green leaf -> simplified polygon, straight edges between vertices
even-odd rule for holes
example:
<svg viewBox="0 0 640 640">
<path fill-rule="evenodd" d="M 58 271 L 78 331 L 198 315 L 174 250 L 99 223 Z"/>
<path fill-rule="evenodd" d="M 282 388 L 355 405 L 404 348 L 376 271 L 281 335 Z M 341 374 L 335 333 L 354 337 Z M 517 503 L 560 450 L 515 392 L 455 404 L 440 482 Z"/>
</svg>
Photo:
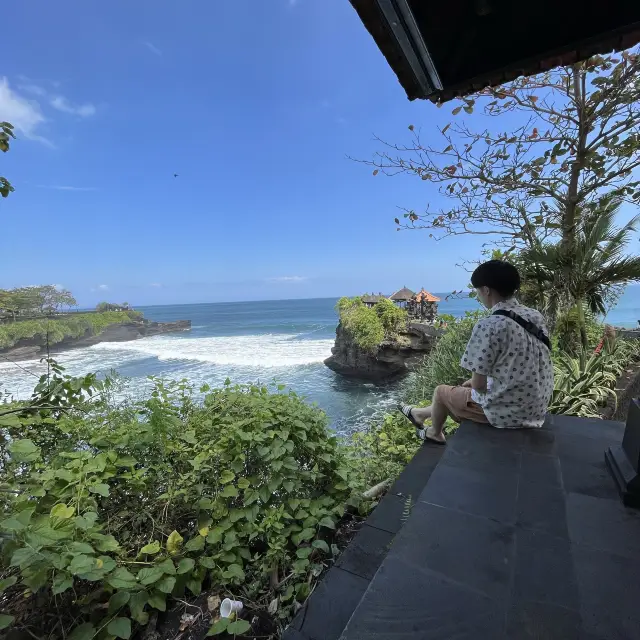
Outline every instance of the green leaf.
<svg viewBox="0 0 640 640">
<path fill-rule="evenodd" d="M 305 547 L 303 548 L 299 548 L 296 552 L 297 557 L 305 559 L 309 557 L 313 551 L 313 548 L 309 547 Z"/>
<path fill-rule="evenodd" d="M 109 615 L 113 615 L 116 613 L 129 602 L 130 598 L 130 592 L 121 590 L 113 594 L 109 600 L 108 607 L 108 611 Z"/>
<path fill-rule="evenodd" d="M 95 564 L 95 558 L 83 554 L 79 554 L 73 558 L 68 568 L 69 572 L 74 575 L 83 574 L 89 572 L 94 568 Z"/>
<path fill-rule="evenodd" d="M 232 485 L 227 485 L 221 493 L 222 498 L 223 497 L 237 497 L 238 495 L 238 491 L 236 487 Z"/>
<path fill-rule="evenodd" d="M 321 526 L 332 529 L 335 529 L 335 524 L 333 520 L 333 519 L 328 516 L 323 517 L 319 522 L 319 526 Z"/>
<path fill-rule="evenodd" d="M 140 624 L 146 624 L 149 615 L 143 610 L 148 601 L 148 595 L 146 591 L 139 591 L 131 596 L 129 607 L 133 619 Z"/>
<path fill-rule="evenodd" d="M 186 582 L 186 586 L 193 594 L 197 596 L 201 594 L 202 588 L 202 579 L 191 578 Z"/>
<path fill-rule="evenodd" d="M 205 538 L 199 535 L 193 538 L 192 538 L 184 545 L 185 551 L 199 551 L 204 548 Z M 207 540 L 208 540 L 210 533 L 207 536 Z"/>
<path fill-rule="evenodd" d="M 106 577 L 106 582 L 116 589 L 128 589 L 135 588 L 137 584 L 136 577 L 125 568 L 123 567 L 119 567 L 113 571 L 113 573 Z"/>
<path fill-rule="evenodd" d="M 94 550 L 92 546 L 86 543 L 82 542 L 76 542 L 71 543 L 69 550 L 73 553 L 93 554 Z"/>
<path fill-rule="evenodd" d="M 40 449 L 29 439 L 18 439 L 20 440 L 15 440 L 9 444 L 8 449 L 15 461 L 20 462 L 34 462 L 40 458 Z"/>
<path fill-rule="evenodd" d="M 250 623 L 244 620 L 240 619 L 230 623 L 227 628 L 227 634 L 240 635 L 245 633 L 251 629 Z"/>
<path fill-rule="evenodd" d="M 151 567 L 146 567 L 140 570 L 137 575 L 138 581 L 143 585 L 149 585 L 157 582 L 163 577 L 164 573 L 162 569 L 158 566 Z"/>
<path fill-rule="evenodd" d="M 104 497 L 109 497 L 109 485 L 102 483 L 97 483 L 99 484 L 90 485 L 88 488 L 90 492 L 96 493 Z"/>
<path fill-rule="evenodd" d="M 184 574 L 190 572 L 194 568 L 195 564 L 194 560 L 190 558 L 184 558 L 180 560 L 177 570 L 177 574 Z"/>
<path fill-rule="evenodd" d="M 463 106 L 458 106 L 452 110 L 452 114 L 455 115 L 456 115 L 461 111 L 462 107 Z"/>
<path fill-rule="evenodd" d="M 235 479 L 235 475 L 232 471 L 228 470 L 225 470 L 221 473 L 220 478 L 220 482 L 223 484 L 227 484 L 231 482 Z"/>
<path fill-rule="evenodd" d="M 69 519 L 75 515 L 75 509 L 72 507 L 62 503 L 58 503 L 52 508 L 50 513 L 50 517 L 54 517 L 62 519 Z"/>
<path fill-rule="evenodd" d="M 11 558 L 10 565 L 13 567 L 18 566 L 22 569 L 29 567 L 40 559 L 40 555 L 32 548 L 27 547 L 18 549 L 14 552 Z"/>
<path fill-rule="evenodd" d="M 149 554 L 151 555 L 159 553 L 161 549 L 160 542 L 154 541 L 144 546 L 141 550 L 141 553 Z"/>
<path fill-rule="evenodd" d="M 1 593 L 5 590 L 11 586 L 12 586 L 17 583 L 17 579 L 15 576 L 13 576 L 3 579 L 0 579 L 0 593 Z"/>
<path fill-rule="evenodd" d="M 119 548 L 119 544 L 115 538 L 111 535 L 103 535 L 99 534 L 99 536 L 93 536 L 96 540 L 95 546 L 99 551 L 104 552 L 117 551 Z"/>
<path fill-rule="evenodd" d="M 155 588 L 164 593 L 169 594 L 171 593 L 174 587 L 176 582 L 176 578 L 172 576 L 166 576 L 161 580 L 155 584 Z"/>
<path fill-rule="evenodd" d="M 14 621 L 16 617 L 8 615 L 4 614 L 0 614 L 0 630 L 8 628 Z"/>
<path fill-rule="evenodd" d="M 122 639 L 127 640 L 130 638 L 131 632 L 131 620 L 128 618 L 120 617 L 114 619 L 110 621 L 107 627 L 107 632 L 110 634 Z"/>
<path fill-rule="evenodd" d="M 156 609 L 160 611 L 166 611 L 166 594 L 162 593 L 156 591 L 149 595 L 148 601 L 149 605 Z"/>
<path fill-rule="evenodd" d="M 328 544 L 323 540 L 315 540 L 312 544 L 313 548 L 319 549 L 328 554 L 330 553 L 330 550 Z"/>
<path fill-rule="evenodd" d="M 166 548 L 169 554 L 173 555 L 177 554 L 183 542 L 183 538 L 178 532 L 174 530 L 169 536 L 166 543 Z"/>
<path fill-rule="evenodd" d="M 52 593 L 55 595 L 62 593 L 69 589 L 73 587 L 73 578 L 64 572 L 61 572 L 56 574 L 53 580 L 52 585 Z"/>
<path fill-rule="evenodd" d="M 231 577 L 236 577 L 241 580 L 244 580 L 245 574 L 240 565 L 233 563 L 228 566 L 225 572 L 225 574 Z"/>
<path fill-rule="evenodd" d="M 243 490 L 249 488 L 250 484 L 249 480 L 245 478 L 239 478 L 237 484 L 238 488 Z"/>
<path fill-rule="evenodd" d="M 231 622 L 229 618 L 221 618 L 217 620 L 207 633 L 207 636 L 211 636 L 218 635 L 224 633 Z"/>
<path fill-rule="evenodd" d="M 68 638 L 68 640 L 91 640 L 95 636 L 96 632 L 95 627 L 90 623 L 84 623 L 79 626 L 75 628 Z"/>
<path fill-rule="evenodd" d="M 171 559 L 167 559 L 157 565 L 163 572 L 164 574 L 169 575 L 176 575 L 176 570 L 175 565 Z"/>
</svg>

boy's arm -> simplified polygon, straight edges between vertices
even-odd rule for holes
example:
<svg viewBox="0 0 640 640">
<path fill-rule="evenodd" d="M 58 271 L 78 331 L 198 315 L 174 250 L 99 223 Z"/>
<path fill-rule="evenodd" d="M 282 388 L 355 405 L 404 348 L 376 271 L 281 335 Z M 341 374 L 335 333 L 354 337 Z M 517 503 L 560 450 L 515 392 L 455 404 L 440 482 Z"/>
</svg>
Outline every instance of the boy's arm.
<svg viewBox="0 0 640 640">
<path fill-rule="evenodd" d="M 479 393 L 486 393 L 487 389 L 487 377 L 486 375 L 473 372 L 470 385 L 472 389 Z"/>
</svg>

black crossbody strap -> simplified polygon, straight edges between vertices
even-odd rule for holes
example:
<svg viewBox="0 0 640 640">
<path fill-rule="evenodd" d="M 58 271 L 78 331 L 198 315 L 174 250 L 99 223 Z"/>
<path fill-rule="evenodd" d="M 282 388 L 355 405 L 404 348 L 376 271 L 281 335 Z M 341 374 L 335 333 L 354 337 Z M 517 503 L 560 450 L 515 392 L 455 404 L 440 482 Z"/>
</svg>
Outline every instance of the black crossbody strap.
<svg viewBox="0 0 640 640">
<path fill-rule="evenodd" d="M 512 311 L 508 310 L 497 310 L 492 313 L 492 315 L 508 317 L 520 325 L 524 329 L 539 340 L 551 351 L 551 344 L 549 338 L 543 331 L 543 330 L 533 323 L 524 319 L 524 318 Z"/>
</svg>

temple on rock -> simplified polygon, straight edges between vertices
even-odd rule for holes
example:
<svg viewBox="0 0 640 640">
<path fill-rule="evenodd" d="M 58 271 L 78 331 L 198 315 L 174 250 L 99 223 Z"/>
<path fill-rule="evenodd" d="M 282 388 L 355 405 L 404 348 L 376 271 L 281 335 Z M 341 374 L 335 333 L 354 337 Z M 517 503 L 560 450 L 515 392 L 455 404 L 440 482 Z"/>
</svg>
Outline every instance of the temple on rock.
<svg viewBox="0 0 640 640">
<path fill-rule="evenodd" d="M 405 286 L 390 296 L 386 296 L 381 293 L 377 294 L 364 294 L 361 299 L 364 305 L 368 307 L 373 307 L 381 300 L 388 299 L 394 302 L 397 306 L 406 310 L 410 320 L 417 322 L 430 323 L 434 323 L 437 316 L 439 298 L 428 292 L 423 287 L 417 294 Z"/>
</svg>

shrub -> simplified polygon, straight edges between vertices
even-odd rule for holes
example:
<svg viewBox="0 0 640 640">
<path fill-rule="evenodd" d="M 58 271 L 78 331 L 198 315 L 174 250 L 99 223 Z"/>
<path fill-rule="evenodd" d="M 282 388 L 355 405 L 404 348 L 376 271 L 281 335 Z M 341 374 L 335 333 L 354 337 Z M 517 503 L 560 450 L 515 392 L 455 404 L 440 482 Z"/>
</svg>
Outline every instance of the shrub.
<svg viewBox="0 0 640 640">
<path fill-rule="evenodd" d="M 615 383 L 631 361 L 640 359 L 640 345 L 635 341 L 616 340 L 618 341 L 603 341 L 601 350 L 596 352 L 580 350 L 576 356 L 563 352 L 554 355 L 554 391 L 549 409 L 551 413 L 589 417 L 600 417 L 603 408 L 609 399 L 616 403 Z"/>
<path fill-rule="evenodd" d="M 580 337 L 580 316 L 575 306 L 560 314 L 556 322 L 553 338 L 554 350 L 559 349 L 573 355 L 577 355 L 582 349 Z M 594 315 L 587 310 L 584 311 L 588 343 L 591 349 L 595 348 L 603 336 L 604 332 L 604 324 L 598 321 Z"/>
<path fill-rule="evenodd" d="M 466 316 L 449 324 L 447 329 L 431 351 L 414 373 L 407 386 L 406 395 L 407 401 L 416 404 L 430 400 L 436 386 L 440 384 L 459 385 L 470 377 L 470 373 L 460 366 L 461 359 L 476 322 L 486 314 L 480 311 L 466 312 Z"/>
<path fill-rule="evenodd" d="M 372 307 L 367 307 L 359 297 L 349 299 L 343 297 L 336 303 L 342 325 L 347 332 L 352 336 L 358 346 L 367 351 L 375 351 L 380 344 L 386 339 L 393 339 L 401 328 L 406 324 L 407 315 L 405 310 L 399 308 L 389 300 L 383 299 Z"/>
<path fill-rule="evenodd" d="M 131 310 L 118 312 L 114 311 L 101 313 L 81 314 L 75 314 L 62 317 L 20 321 L 0 325 L 0 348 L 9 348 L 15 345 L 19 340 L 39 336 L 44 340 L 48 340 L 50 345 L 56 344 L 69 337 L 74 338 L 81 337 L 89 330 L 92 335 L 97 335 L 110 325 L 142 319 L 142 313 Z"/>
<path fill-rule="evenodd" d="M 3 459 L 0 528 L 2 535 L 0 590 L 4 589 L 0 627 L 16 623 L 41 635 L 53 616 L 72 638 L 113 637 L 129 638 L 133 623 L 145 624 L 153 610 L 165 611 L 169 595 L 199 594 L 204 587 L 224 590 L 252 602 L 270 602 L 278 596 L 277 620 L 287 621 L 299 601 L 304 601 L 336 547 L 330 546 L 332 530 L 350 502 L 353 482 L 349 461 L 337 438 L 327 428 L 327 416 L 292 393 L 271 392 L 262 386 L 230 386 L 214 390 L 203 387 L 204 405 L 196 405 L 188 384 L 157 381 L 148 400 L 115 408 L 102 399 L 88 403 L 87 396 L 97 390 L 95 378 L 72 379 L 56 374 L 52 383 L 44 379 L 28 408 L 0 410 L 0 455 Z M 240 635 L 250 627 L 243 620 L 232 629 Z"/>
</svg>

